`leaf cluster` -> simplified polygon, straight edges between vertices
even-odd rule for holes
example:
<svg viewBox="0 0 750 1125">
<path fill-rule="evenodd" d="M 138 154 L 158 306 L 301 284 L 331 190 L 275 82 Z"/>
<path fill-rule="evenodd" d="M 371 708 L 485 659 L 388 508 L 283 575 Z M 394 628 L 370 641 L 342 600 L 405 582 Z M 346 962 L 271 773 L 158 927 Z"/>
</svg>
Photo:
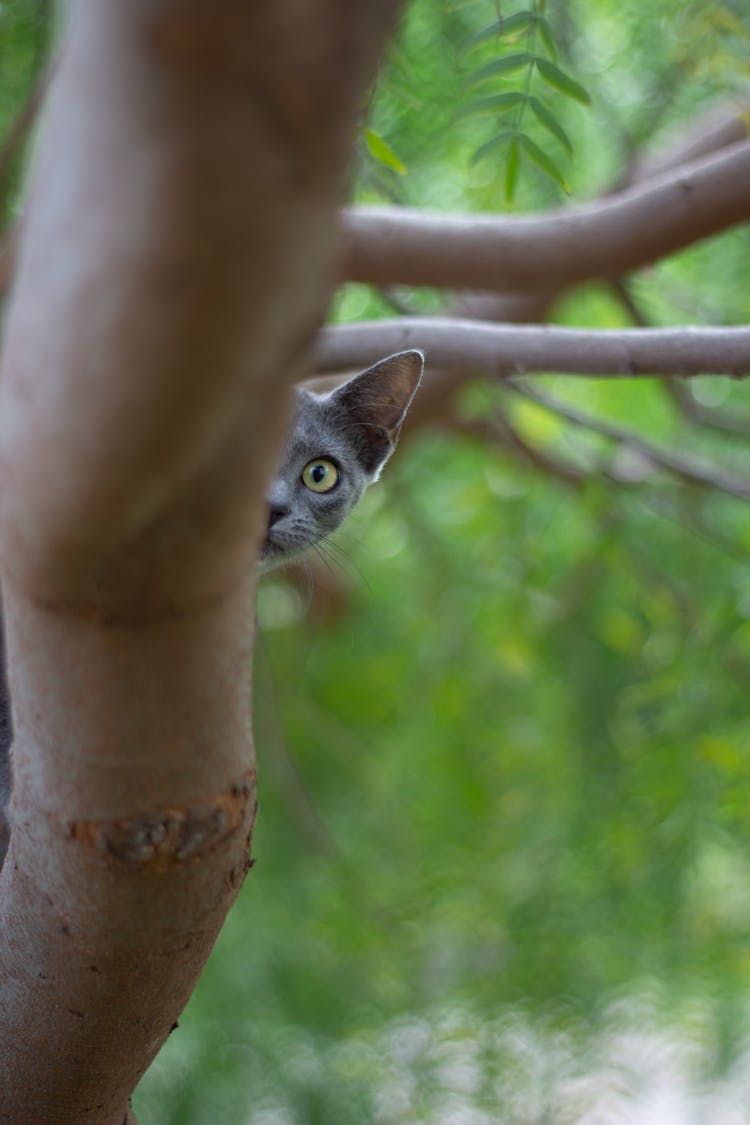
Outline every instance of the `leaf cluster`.
<svg viewBox="0 0 750 1125">
<path fill-rule="evenodd" d="M 521 160 L 525 157 L 567 193 L 570 189 L 556 157 L 546 142 L 555 140 L 568 157 L 574 152 L 571 139 L 555 111 L 550 91 L 585 105 L 590 104 L 590 97 L 584 87 L 557 63 L 558 52 L 552 28 L 544 12 L 544 0 L 535 0 L 530 8 L 518 10 L 506 18 L 499 15 L 495 21 L 472 35 L 465 44 L 465 52 L 472 53 L 492 47 L 492 57 L 469 71 L 470 85 L 492 88 L 500 81 L 501 89 L 474 98 L 461 108 L 460 117 L 490 116 L 495 126 L 493 134 L 475 150 L 472 160 L 477 162 L 500 151 L 505 153 L 505 194 L 508 201 L 514 199 Z M 541 128 L 541 140 L 535 140 L 528 131 L 529 115 Z M 516 88 L 508 88 L 508 79 L 513 76 Z"/>
</svg>

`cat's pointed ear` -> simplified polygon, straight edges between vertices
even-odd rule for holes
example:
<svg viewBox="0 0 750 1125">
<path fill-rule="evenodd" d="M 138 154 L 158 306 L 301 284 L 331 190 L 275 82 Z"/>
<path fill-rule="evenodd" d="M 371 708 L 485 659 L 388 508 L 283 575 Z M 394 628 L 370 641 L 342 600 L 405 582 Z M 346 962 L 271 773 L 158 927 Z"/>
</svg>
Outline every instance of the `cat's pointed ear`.
<svg viewBox="0 0 750 1125">
<path fill-rule="evenodd" d="M 377 474 L 395 447 L 401 426 L 421 379 L 425 358 L 419 350 L 408 350 L 387 357 L 365 371 L 355 376 L 335 391 L 332 396 L 347 415 L 357 433 L 363 462 L 368 472 Z"/>
</svg>

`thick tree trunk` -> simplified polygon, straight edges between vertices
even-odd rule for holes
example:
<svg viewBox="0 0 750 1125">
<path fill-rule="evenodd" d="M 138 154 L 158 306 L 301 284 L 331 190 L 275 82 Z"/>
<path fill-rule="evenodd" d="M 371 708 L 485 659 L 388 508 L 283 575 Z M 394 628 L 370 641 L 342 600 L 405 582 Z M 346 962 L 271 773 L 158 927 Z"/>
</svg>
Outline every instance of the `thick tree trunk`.
<svg viewBox="0 0 750 1125">
<path fill-rule="evenodd" d="M 186 1001 L 247 870 L 255 803 L 248 678 L 254 555 L 263 517 L 263 494 L 283 420 L 286 387 L 296 375 L 335 276 L 338 248 L 335 218 L 356 111 L 396 6 L 395 0 L 276 0 L 265 4 L 75 0 L 42 131 L 5 348 L 0 407 L 2 568 L 15 729 L 11 842 L 0 882 L 0 1118 L 5 1125 L 39 1122 L 122 1124 L 133 1087 L 160 1047 Z"/>
</svg>

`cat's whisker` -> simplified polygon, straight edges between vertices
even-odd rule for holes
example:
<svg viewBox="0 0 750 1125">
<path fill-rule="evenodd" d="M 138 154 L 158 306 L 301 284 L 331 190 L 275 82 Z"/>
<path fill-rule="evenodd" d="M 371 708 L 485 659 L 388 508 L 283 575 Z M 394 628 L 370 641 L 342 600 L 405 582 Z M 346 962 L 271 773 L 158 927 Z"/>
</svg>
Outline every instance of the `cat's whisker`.
<svg viewBox="0 0 750 1125">
<path fill-rule="evenodd" d="M 304 605 L 304 615 L 307 616 L 311 608 L 314 591 L 314 577 L 313 570 L 308 560 L 304 558 L 299 562 L 305 576 L 306 595 Z"/>
<path fill-rule="evenodd" d="M 324 540 L 320 540 L 313 545 L 313 549 L 318 556 L 325 567 L 332 576 L 336 577 L 336 570 L 333 564 L 336 560 L 332 559 L 331 554 L 325 549 L 331 546 Z"/>
<path fill-rule="evenodd" d="M 343 556 L 348 558 L 349 556 L 347 551 L 336 540 L 331 538 L 328 536 L 323 536 L 320 541 L 320 543 L 325 545 L 325 547 L 329 552 Z"/>
<path fill-rule="evenodd" d="M 356 547 L 360 547 L 366 542 L 367 532 L 364 525 L 362 513 L 355 510 L 348 518 L 346 539 L 352 542 Z M 338 541 L 330 540 L 340 551 L 351 554 L 345 550 Z"/>
<path fill-rule="evenodd" d="M 353 554 L 342 546 L 339 542 L 328 537 L 324 537 L 320 545 L 325 545 L 330 557 L 343 572 L 353 570 L 366 588 L 370 591 L 371 585 L 362 569 L 357 563 Z"/>
</svg>

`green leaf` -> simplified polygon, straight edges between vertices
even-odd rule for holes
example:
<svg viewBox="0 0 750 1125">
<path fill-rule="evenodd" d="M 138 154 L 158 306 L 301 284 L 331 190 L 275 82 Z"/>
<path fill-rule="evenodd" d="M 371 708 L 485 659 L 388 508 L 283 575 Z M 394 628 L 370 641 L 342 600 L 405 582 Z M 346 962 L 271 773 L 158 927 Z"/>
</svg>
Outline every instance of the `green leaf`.
<svg viewBox="0 0 750 1125">
<path fill-rule="evenodd" d="M 569 154 L 572 154 L 573 148 L 572 143 L 566 131 L 557 119 L 552 113 L 539 99 L 531 95 L 528 99 L 528 104 L 540 123 L 561 142 Z"/>
<path fill-rule="evenodd" d="M 536 16 L 532 11 L 526 10 L 521 10 L 501 19 L 501 34 L 507 35 L 527 27 L 535 20 Z"/>
<path fill-rule="evenodd" d="M 514 13 L 506 19 L 495 20 L 492 24 L 471 36 L 463 45 L 462 51 L 470 51 L 482 43 L 494 38 L 498 39 L 525 28 L 535 21 L 537 17 L 531 11 L 520 11 Z"/>
<path fill-rule="evenodd" d="M 505 130 L 495 135 L 477 149 L 473 154 L 470 162 L 472 166 L 479 162 L 483 157 L 493 150 L 517 138 L 518 134 L 515 130 Z"/>
<path fill-rule="evenodd" d="M 517 91 L 509 91 L 476 99 L 460 109 L 456 118 L 495 112 L 505 112 L 527 100 L 526 95 Z"/>
<path fill-rule="evenodd" d="M 552 30 L 549 23 L 545 17 L 541 15 L 537 15 L 535 20 L 536 26 L 543 42 L 552 60 L 555 60 L 557 56 L 557 50 Z"/>
<path fill-rule="evenodd" d="M 366 129 L 365 136 L 367 146 L 372 156 L 381 163 L 401 175 L 407 173 L 407 168 L 381 136 L 371 129 Z"/>
<path fill-rule="evenodd" d="M 525 134 L 521 133 L 518 138 L 524 150 L 532 161 L 561 187 L 568 194 L 570 189 L 562 173 L 553 160 L 529 137 Z"/>
<path fill-rule="evenodd" d="M 527 52 L 520 52 L 493 60 L 473 73 L 469 79 L 473 84 L 493 75 L 509 73 L 528 65 L 534 58 Z"/>
<path fill-rule="evenodd" d="M 591 105 L 591 99 L 584 87 L 550 61 L 537 55 L 534 60 L 541 76 L 547 83 L 560 92 L 586 105 Z"/>
<path fill-rule="evenodd" d="M 508 153 L 506 168 L 505 189 L 506 201 L 511 202 L 515 194 L 519 165 L 519 157 L 520 153 L 518 141 L 518 137 L 514 136 L 510 142 Z"/>
</svg>

